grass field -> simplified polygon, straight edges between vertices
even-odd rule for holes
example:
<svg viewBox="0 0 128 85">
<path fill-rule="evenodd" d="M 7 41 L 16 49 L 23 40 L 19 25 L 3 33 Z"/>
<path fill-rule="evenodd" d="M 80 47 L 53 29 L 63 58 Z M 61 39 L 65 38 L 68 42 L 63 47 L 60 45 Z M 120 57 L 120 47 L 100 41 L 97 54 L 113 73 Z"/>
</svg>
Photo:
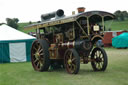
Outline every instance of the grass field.
<svg viewBox="0 0 128 85">
<path fill-rule="evenodd" d="M 4 64 L 0 64 L 0 85 L 128 85 L 128 49 L 119 49 L 109 48 L 105 48 L 108 55 L 108 67 L 106 71 L 104 72 L 94 72 L 91 67 L 90 63 L 88 64 L 81 64 L 81 67 L 79 73 L 80 74 L 74 75 L 67 74 L 65 70 L 63 69 L 54 70 L 50 70 L 47 72 L 38 72 L 34 71 L 30 62 L 24 63 L 14 63 Z"/>
<path fill-rule="evenodd" d="M 30 25 L 27 23 L 19 23 L 18 26 L 19 26 L 18 29 L 19 30 L 26 33 L 31 32 L 35 32 L 35 30 L 31 29 L 33 30 L 25 30 L 24 27 Z"/>
<path fill-rule="evenodd" d="M 105 25 L 107 29 L 108 28 L 111 28 L 112 31 L 119 30 L 127 30 L 128 32 L 128 20 L 124 21 L 112 21 L 114 22 L 110 21 L 104 24 L 107 24 Z M 110 27 L 108 26 L 110 25 Z M 111 26 L 110 24 L 111 23 Z"/>
</svg>

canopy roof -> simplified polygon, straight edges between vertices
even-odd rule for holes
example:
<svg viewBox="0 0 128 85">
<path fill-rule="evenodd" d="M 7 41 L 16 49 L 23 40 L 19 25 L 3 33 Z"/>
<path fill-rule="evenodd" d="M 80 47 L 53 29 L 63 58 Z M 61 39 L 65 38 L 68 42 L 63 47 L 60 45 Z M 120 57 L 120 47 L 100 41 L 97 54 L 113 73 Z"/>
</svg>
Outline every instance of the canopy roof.
<svg viewBox="0 0 128 85">
<path fill-rule="evenodd" d="M 23 40 L 30 39 L 34 39 L 36 38 L 29 35 L 19 31 L 13 28 L 6 25 L 1 25 L 0 28 L 0 41 L 4 41 L 13 40 Z"/>
<path fill-rule="evenodd" d="M 78 14 L 67 17 L 64 17 L 51 20 L 42 22 L 40 23 L 38 23 L 34 24 L 24 27 L 28 29 L 39 28 L 50 26 L 61 24 L 72 22 L 73 22 L 80 18 L 80 17 L 84 17 L 89 19 L 89 21 L 93 21 L 93 23 L 100 22 L 102 21 L 102 18 L 104 18 L 104 21 L 111 20 L 115 18 L 115 15 L 112 14 L 108 12 L 100 11 L 87 11 L 89 12 L 78 13 Z"/>
</svg>

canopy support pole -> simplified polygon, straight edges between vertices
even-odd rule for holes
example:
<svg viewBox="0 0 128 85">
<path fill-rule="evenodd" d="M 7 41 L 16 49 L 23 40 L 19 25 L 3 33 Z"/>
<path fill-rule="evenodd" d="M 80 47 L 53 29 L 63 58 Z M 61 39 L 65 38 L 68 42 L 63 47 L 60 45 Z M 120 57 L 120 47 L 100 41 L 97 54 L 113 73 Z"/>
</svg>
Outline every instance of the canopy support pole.
<svg viewBox="0 0 128 85">
<path fill-rule="evenodd" d="M 83 28 L 82 27 L 79 23 L 80 22 L 76 21 L 78 25 L 82 31 L 82 33 L 85 33 L 83 34 L 87 35 Z"/>
<path fill-rule="evenodd" d="M 102 19 L 103 31 L 104 32 L 105 31 L 104 28 L 105 24 L 104 26 L 104 17 L 103 15 Z"/>
<path fill-rule="evenodd" d="M 87 25 L 88 31 L 88 35 L 90 35 L 90 29 L 89 22 L 89 18 L 87 16 Z"/>
</svg>

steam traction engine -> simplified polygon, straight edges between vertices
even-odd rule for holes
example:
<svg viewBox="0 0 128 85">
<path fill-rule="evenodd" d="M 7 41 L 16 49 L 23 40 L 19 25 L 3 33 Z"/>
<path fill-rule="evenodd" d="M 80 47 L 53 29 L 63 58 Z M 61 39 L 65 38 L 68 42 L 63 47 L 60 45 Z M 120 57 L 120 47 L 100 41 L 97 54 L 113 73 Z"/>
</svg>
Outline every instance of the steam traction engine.
<svg viewBox="0 0 128 85">
<path fill-rule="evenodd" d="M 102 11 L 95 11 L 83 12 L 67 17 L 64 16 L 64 11 L 60 9 L 55 12 L 50 13 L 42 15 L 41 16 L 42 21 L 39 23 L 34 24 L 24 27 L 27 29 L 36 29 L 36 32 L 37 40 L 34 41 L 32 45 L 31 52 L 31 60 L 33 68 L 37 71 L 46 71 L 50 68 L 48 67 L 54 63 L 57 63 L 64 66 L 67 72 L 71 74 L 76 74 L 79 72 L 80 66 L 80 62 L 83 62 L 84 64 L 88 64 L 86 63 L 91 62 L 92 67 L 94 71 L 105 71 L 107 66 L 107 55 L 104 49 L 100 47 L 96 47 L 95 44 L 97 41 L 103 38 L 104 30 L 104 21 L 114 19 L 114 15 L 110 13 Z"/>
</svg>

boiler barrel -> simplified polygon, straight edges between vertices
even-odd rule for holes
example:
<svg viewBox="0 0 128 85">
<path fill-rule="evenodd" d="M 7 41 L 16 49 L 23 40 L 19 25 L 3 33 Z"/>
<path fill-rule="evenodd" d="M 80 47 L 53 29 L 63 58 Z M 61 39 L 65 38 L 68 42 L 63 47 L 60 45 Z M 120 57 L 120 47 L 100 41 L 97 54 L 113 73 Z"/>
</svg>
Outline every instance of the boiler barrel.
<svg viewBox="0 0 128 85">
<path fill-rule="evenodd" d="M 41 19 L 42 21 L 52 19 L 50 18 L 56 17 L 60 17 L 64 15 L 64 11 L 61 9 L 57 10 L 57 11 L 45 14 L 43 14 L 41 15 Z"/>
<path fill-rule="evenodd" d="M 74 41 L 70 42 L 60 43 L 58 46 L 62 48 L 63 47 L 70 48 L 74 48 L 80 51 L 81 50 L 87 50 L 91 49 L 92 45 L 90 41 L 86 40 L 83 40 L 79 41 Z"/>
</svg>

